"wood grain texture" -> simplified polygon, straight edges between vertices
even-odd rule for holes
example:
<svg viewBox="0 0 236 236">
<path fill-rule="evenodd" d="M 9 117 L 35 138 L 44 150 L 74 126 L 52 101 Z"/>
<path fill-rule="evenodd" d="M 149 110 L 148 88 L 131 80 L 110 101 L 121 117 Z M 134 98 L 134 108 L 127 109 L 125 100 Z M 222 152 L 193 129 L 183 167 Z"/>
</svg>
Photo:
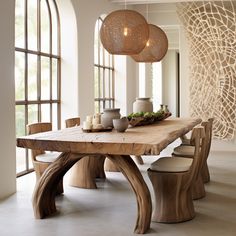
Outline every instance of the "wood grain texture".
<svg viewBox="0 0 236 236">
<path fill-rule="evenodd" d="M 21 147 L 34 148 L 63 152 L 83 153 L 92 154 L 97 154 L 128 155 L 157 155 L 172 142 L 192 129 L 196 125 L 200 123 L 202 119 L 194 118 L 169 118 L 157 124 L 128 128 L 126 132 L 122 133 L 118 133 L 115 131 L 111 132 L 89 133 L 83 133 L 81 127 L 79 126 L 51 132 L 42 133 L 24 137 L 17 138 L 17 146 Z"/>
<path fill-rule="evenodd" d="M 202 151 L 203 156 L 201 159 L 199 173 L 197 173 L 196 179 L 192 187 L 192 196 L 194 200 L 200 199 L 206 196 L 205 188 L 204 187 L 204 183 L 209 182 L 210 180 L 209 170 L 207 164 L 207 159 L 209 155 L 211 144 L 212 136 L 212 132 L 213 118 L 209 118 L 208 121 L 204 121 L 201 125 L 204 127 L 205 131 L 205 137 L 203 140 L 202 146 L 203 152 Z M 188 151 L 189 146 L 187 145 L 182 145 L 181 143 L 181 146 L 174 149 L 179 149 L 180 147 L 180 151 L 175 151 L 173 152 L 173 156 L 179 156 L 189 158 L 193 158 L 194 156 L 194 149 L 193 147 L 191 152 Z M 190 142 L 191 144 L 191 139 Z"/>
<path fill-rule="evenodd" d="M 135 155 L 134 158 L 138 164 L 143 165 L 144 163 L 142 157 L 139 155 Z"/>
<path fill-rule="evenodd" d="M 208 166 L 207 161 L 203 166 L 202 170 L 202 174 L 201 172 L 202 176 L 203 182 L 206 183 L 210 182 L 210 175 Z"/>
<path fill-rule="evenodd" d="M 36 183 L 37 183 L 45 171 L 49 166 L 50 164 L 51 166 L 51 163 L 47 163 L 43 162 L 34 161 L 34 164 L 33 165 L 35 170 L 36 176 Z M 63 194 L 64 190 L 63 183 L 63 179 L 61 179 L 58 184 L 56 191 L 57 196 L 58 195 Z"/>
<path fill-rule="evenodd" d="M 179 173 L 166 173 L 153 171 L 148 168 L 148 175 L 152 183 L 154 191 L 155 198 L 155 202 L 152 217 L 152 221 L 156 222 L 169 223 L 176 223 L 185 221 L 190 220 L 194 218 L 195 214 L 191 192 L 190 187 L 186 188 L 183 188 L 183 185 L 189 177 L 189 173 L 185 172 Z"/>
<path fill-rule="evenodd" d="M 45 150 L 35 149 L 31 149 L 31 157 L 33 166 L 35 171 L 36 177 L 36 181 L 37 183 L 44 172 L 48 167 L 51 163 L 52 162 L 41 162 L 36 160 L 37 155 L 44 154 L 45 154 Z M 50 131 L 52 130 L 52 123 L 48 122 L 41 122 L 39 123 L 35 123 L 29 124 L 26 126 L 27 130 L 27 134 L 33 134 Z M 63 178 L 58 184 L 56 192 L 57 195 L 61 194 L 64 192 L 63 183 Z"/>
<path fill-rule="evenodd" d="M 120 171 L 119 168 L 116 167 L 113 162 L 108 159 L 106 159 L 104 165 L 104 170 L 110 172 L 118 172 Z M 135 161 L 139 164 L 142 165 L 144 164 L 143 160 L 141 156 L 134 156 Z"/>
<path fill-rule="evenodd" d="M 157 155 L 174 140 L 183 135 L 193 128 L 193 127 L 201 122 L 201 119 L 195 118 L 185 119 L 176 118 L 172 119 L 168 119 L 154 125 L 141 126 L 127 129 L 124 133 L 111 132 L 89 133 L 83 133 L 80 126 L 60 130 L 43 133 L 17 138 L 17 146 L 22 147 L 63 152 L 59 158 L 49 166 L 40 179 L 35 189 L 33 200 L 33 205 L 36 218 L 42 218 L 54 213 L 56 211 L 55 202 L 55 187 L 69 168 L 81 158 L 85 156 L 91 155 L 95 158 L 100 155 L 106 155 L 119 168 L 129 181 L 136 195 L 138 206 L 138 215 L 135 230 L 136 233 L 146 233 L 150 226 L 151 212 L 151 203 L 150 194 L 148 189 L 139 170 L 129 155 Z"/>
<path fill-rule="evenodd" d="M 208 183 L 210 180 L 210 176 L 209 169 L 207 164 L 207 160 L 210 152 L 212 139 L 213 131 L 213 126 L 214 118 L 210 118 L 208 119 L 209 125 L 207 133 L 208 143 L 208 144 L 206 152 L 206 159 L 205 163 L 203 163 L 202 171 L 201 175 L 202 173 L 202 178 L 204 183 Z"/>
<path fill-rule="evenodd" d="M 101 155 L 98 155 L 95 159 L 94 156 L 87 156 L 82 159 L 73 165 L 70 171 L 70 174 L 69 185 L 76 187 L 88 189 L 95 189 L 97 188 L 95 179 L 98 178 L 106 178 L 104 170 L 104 163 L 105 157 Z M 66 128 L 68 128 L 81 125 L 80 124 L 80 117 L 73 117 L 75 118 L 70 118 L 65 120 Z"/>
<path fill-rule="evenodd" d="M 81 125 L 80 124 L 80 117 L 76 117 L 72 118 L 69 118 L 65 120 L 66 128 L 77 126 Z"/>
<path fill-rule="evenodd" d="M 127 179 L 131 185 L 136 196 L 137 203 L 138 207 L 138 212 L 135 229 L 134 232 L 138 234 L 142 234 L 146 232 L 150 227 L 151 216 L 152 210 L 152 206 L 150 194 L 149 190 L 139 170 L 134 162 L 130 156 L 121 155 L 123 156 L 115 155 L 107 155 L 108 158 L 117 166 Z"/>
<path fill-rule="evenodd" d="M 202 156 L 200 164 L 199 171 L 197 174 L 195 182 L 192 188 L 192 196 L 194 200 L 200 199 L 204 197 L 205 197 L 206 194 L 204 186 L 204 182 L 207 182 L 207 180 L 210 180 L 210 177 L 207 164 L 207 159 L 209 155 L 211 145 L 212 135 L 212 131 L 213 119 L 211 118 L 206 122 L 202 122 L 202 126 L 204 127 L 205 131 L 205 137 L 202 142 Z"/>
<path fill-rule="evenodd" d="M 57 160 L 52 163 L 45 171 L 37 183 L 33 195 L 33 200 L 32 200 L 35 218 L 40 219 L 50 215 L 56 212 L 55 199 L 58 184 L 62 179 L 64 175 L 71 167 L 71 166 L 84 156 L 85 155 L 81 155 L 69 153 L 62 153 Z"/>
<path fill-rule="evenodd" d="M 101 155 L 97 155 L 95 156 L 89 155 L 91 156 L 86 156 L 84 157 L 75 164 L 71 169 L 71 174 L 69 182 L 70 185 L 76 187 L 88 189 L 96 189 L 97 187 L 96 182 L 96 178 L 106 178 L 104 170 L 104 166 L 105 156 Z"/>
<path fill-rule="evenodd" d="M 107 158 L 104 163 L 104 170 L 108 172 L 120 172 L 120 170 L 112 161 Z"/>
<path fill-rule="evenodd" d="M 155 205 L 153 213 L 152 220 L 157 222 L 174 223 L 190 220 L 195 216 L 195 214 L 192 197 L 192 187 L 199 175 L 200 170 L 203 159 L 206 151 L 205 144 L 203 140 L 205 137 L 205 131 L 204 127 L 198 127 L 193 130 L 191 139 L 194 143 L 195 147 L 194 157 L 191 165 L 188 171 L 182 172 L 175 172 L 159 171 L 148 169 L 148 175 L 150 179 L 153 186 L 155 198 Z"/>
</svg>

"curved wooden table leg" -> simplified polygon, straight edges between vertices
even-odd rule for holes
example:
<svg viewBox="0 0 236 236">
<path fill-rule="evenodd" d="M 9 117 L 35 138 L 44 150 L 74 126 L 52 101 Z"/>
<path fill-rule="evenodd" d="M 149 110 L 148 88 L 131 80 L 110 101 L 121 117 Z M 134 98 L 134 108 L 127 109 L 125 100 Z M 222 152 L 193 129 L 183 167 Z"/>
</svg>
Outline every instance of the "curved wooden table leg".
<svg viewBox="0 0 236 236">
<path fill-rule="evenodd" d="M 58 157 L 59 158 L 49 165 L 49 166 L 45 171 L 37 183 L 33 194 L 33 200 L 32 198 L 33 204 L 34 214 L 37 219 L 43 218 L 56 212 L 55 199 L 58 184 L 61 180 L 66 172 L 81 158 L 86 155 L 73 154 L 71 153 L 63 153 Z"/>
<path fill-rule="evenodd" d="M 141 165 L 145 164 L 144 163 L 142 157 L 139 155 L 135 155 L 134 157 L 137 163 Z"/>
<path fill-rule="evenodd" d="M 95 155 L 93 156 L 89 155 L 91 156 L 86 156 L 84 157 L 75 164 L 71 169 L 71 174 L 69 182 L 70 185 L 76 187 L 90 189 L 95 189 L 97 188 L 95 180 L 97 178 L 106 178 L 104 170 L 104 165 L 105 157 L 101 155 Z"/>
<path fill-rule="evenodd" d="M 96 155 L 95 159 L 94 160 L 94 164 L 93 166 L 94 170 L 92 169 L 91 171 L 95 171 L 95 178 L 98 178 L 105 179 L 106 177 L 104 169 L 104 164 L 106 157 L 103 155 Z"/>
<path fill-rule="evenodd" d="M 138 214 L 135 228 L 134 232 L 138 234 L 142 234 L 146 232 L 150 227 L 152 208 L 151 198 L 149 190 L 139 170 L 134 162 L 130 156 L 120 155 L 107 155 L 108 158 L 117 166 L 127 179 L 131 185 L 135 193 L 137 201 L 138 207 Z"/>
<path fill-rule="evenodd" d="M 108 172 L 120 172 L 119 168 L 110 160 L 107 158 L 105 160 L 104 166 L 104 170 Z"/>
<path fill-rule="evenodd" d="M 104 168 L 105 171 L 112 172 L 120 172 L 119 168 L 111 161 L 107 158 L 105 161 Z M 143 165 L 144 164 L 143 160 L 141 156 L 134 156 L 135 161 L 140 165 Z"/>
</svg>

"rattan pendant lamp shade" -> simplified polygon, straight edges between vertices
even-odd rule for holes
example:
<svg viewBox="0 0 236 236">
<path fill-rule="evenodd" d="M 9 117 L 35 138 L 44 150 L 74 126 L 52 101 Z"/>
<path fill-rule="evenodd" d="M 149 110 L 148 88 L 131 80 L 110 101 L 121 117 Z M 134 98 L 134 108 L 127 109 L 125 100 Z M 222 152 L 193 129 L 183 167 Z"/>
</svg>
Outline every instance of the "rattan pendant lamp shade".
<svg viewBox="0 0 236 236">
<path fill-rule="evenodd" d="M 168 39 L 165 33 L 162 29 L 155 25 L 151 24 L 149 24 L 149 39 L 147 43 L 145 48 L 138 54 L 130 56 L 137 62 L 156 62 L 161 61 L 166 54 L 168 49 Z"/>
<path fill-rule="evenodd" d="M 118 10 L 111 13 L 105 18 L 100 30 L 100 38 L 102 43 L 104 47 L 108 52 L 112 54 L 125 55 L 131 55 L 140 53 L 144 48 L 149 37 L 149 29 L 148 24 L 145 18 L 139 13 L 135 11 L 131 10 L 123 9 L 125 10 Z"/>
</svg>

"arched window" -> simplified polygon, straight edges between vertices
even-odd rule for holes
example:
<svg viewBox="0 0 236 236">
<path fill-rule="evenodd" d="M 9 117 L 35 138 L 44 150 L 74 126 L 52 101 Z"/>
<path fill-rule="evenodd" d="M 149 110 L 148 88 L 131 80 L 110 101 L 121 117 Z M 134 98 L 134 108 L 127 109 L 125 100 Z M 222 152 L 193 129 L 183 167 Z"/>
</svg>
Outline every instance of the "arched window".
<svg viewBox="0 0 236 236">
<path fill-rule="evenodd" d="M 60 26 L 59 15 L 56 0 L 16 0 L 15 17 L 15 73 L 16 125 L 16 137 L 21 136 L 26 134 L 26 124 L 36 122 L 52 122 L 54 128 L 60 128 L 60 105 L 61 101 L 60 74 L 61 63 L 60 50 Z M 17 171 L 18 175 L 31 171 L 32 165 L 28 157 L 28 150 L 17 149 Z"/>
<path fill-rule="evenodd" d="M 95 31 L 94 54 L 94 73 L 95 95 L 95 112 L 101 112 L 106 108 L 113 108 L 114 106 L 114 56 L 108 53 L 104 48 L 101 43 L 100 38 L 100 34 L 99 34 L 103 19 L 100 16 L 96 22 Z"/>
</svg>

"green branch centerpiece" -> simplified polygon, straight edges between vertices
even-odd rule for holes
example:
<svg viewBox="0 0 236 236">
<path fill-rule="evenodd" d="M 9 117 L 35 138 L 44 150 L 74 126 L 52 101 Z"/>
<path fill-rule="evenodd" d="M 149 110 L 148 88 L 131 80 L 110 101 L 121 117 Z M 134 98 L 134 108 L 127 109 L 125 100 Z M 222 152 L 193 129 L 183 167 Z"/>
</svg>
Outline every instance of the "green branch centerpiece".
<svg viewBox="0 0 236 236">
<path fill-rule="evenodd" d="M 171 116 L 171 112 L 165 112 L 164 110 L 160 110 L 156 112 L 142 112 L 132 113 L 127 116 L 128 120 L 129 120 L 129 124 L 134 127 L 135 126 L 139 126 L 152 124 L 157 123 L 157 122 L 165 119 Z"/>
</svg>

